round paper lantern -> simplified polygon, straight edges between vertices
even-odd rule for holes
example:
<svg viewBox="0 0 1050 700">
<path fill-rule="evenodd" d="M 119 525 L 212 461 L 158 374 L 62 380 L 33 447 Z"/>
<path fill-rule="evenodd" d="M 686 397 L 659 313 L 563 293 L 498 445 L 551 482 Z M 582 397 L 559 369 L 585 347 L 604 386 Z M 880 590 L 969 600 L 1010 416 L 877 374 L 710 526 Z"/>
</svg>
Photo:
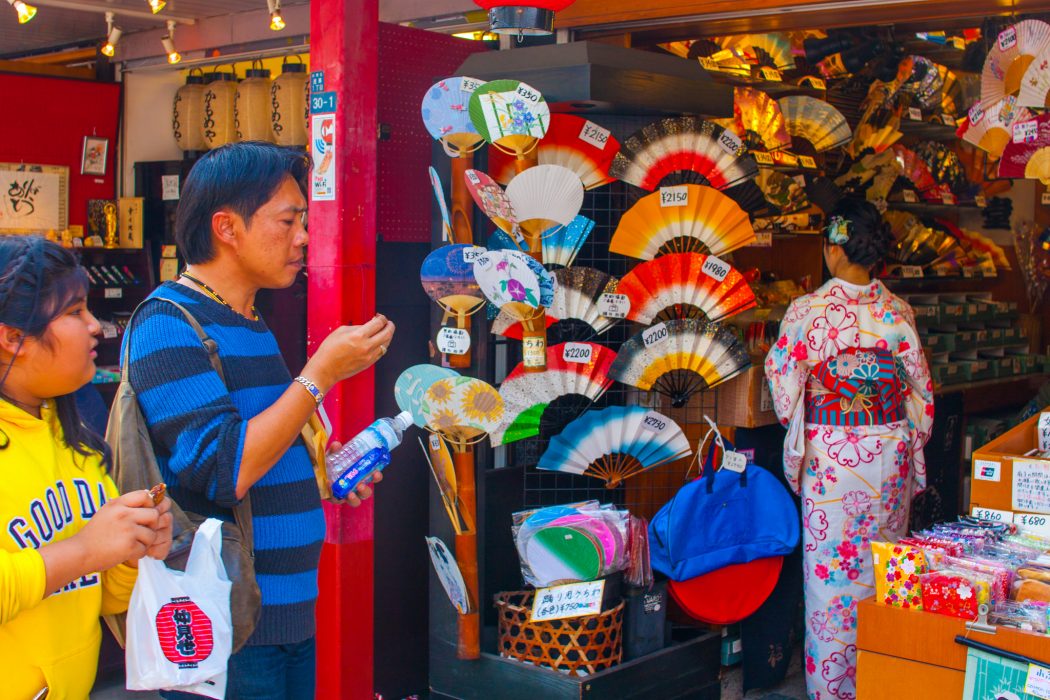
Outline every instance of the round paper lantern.
<svg viewBox="0 0 1050 700">
<path fill-rule="evenodd" d="M 202 133 L 207 148 L 212 149 L 236 140 L 236 130 L 234 124 L 234 110 L 237 87 L 236 73 L 232 71 L 228 72 L 216 70 L 206 75 L 204 87 Z"/>
<path fill-rule="evenodd" d="M 172 122 L 173 134 L 179 148 L 185 151 L 201 151 L 207 149 L 201 127 L 203 120 L 203 96 L 205 89 L 205 77 L 201 69 L 192 69 L 186 79 L 186 83 L 177 90 L 173 103 Z"/>
<path fill-rule="evenodd" d="M 300 63 L 289 63 L 286 57 L 282 67 L 282 74 L 273 81 L 271 89 L 271 116 L 273 133 L 277 144 L 288 146 L 306 146 L 308 142 L 307 126 L 309 103 L 309 83 L 305 65 L 299 59 Z"/>
<path fill-rule="evenodd" d="M 552 33 L 555 13 L 572 5 L 575 0 L 523 0 L 474 0 L 476 5 L 488 11 L 491 31 L 498 34 L 523 35 L 547 35 Z"/>
<path fill-rule="evenodd" d="M 257 60 L 252 62 L 252 68 L 246 71 L 245 78 L 238 84 L 236 93 L 234 115 L 237 139 L 243 141 L 251 140 L 274 142 L 274 137 L 270 115 L 271 83 L 269 70 L 262 68 L 262 62 Z"/>
</svg>

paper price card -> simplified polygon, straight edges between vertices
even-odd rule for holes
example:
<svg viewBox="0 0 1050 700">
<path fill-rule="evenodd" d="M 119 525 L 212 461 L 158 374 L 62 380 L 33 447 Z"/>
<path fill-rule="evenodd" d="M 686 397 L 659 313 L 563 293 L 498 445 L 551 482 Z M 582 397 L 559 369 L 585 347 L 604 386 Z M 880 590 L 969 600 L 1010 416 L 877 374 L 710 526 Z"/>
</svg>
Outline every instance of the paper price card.
<svg viewBox="0 0 1050 700">
<path fill-rule="evenodd" d="M 920 109 L 915 107 L 908 108 L 908 113 L 909 119 L 917 121 L 921 121 L 923 117 Z"/>
<path fill-rule="evenodd" d="M 104 298 L 109 299 L 119 299 L 123 297 L 123 292 L 122 288 L 105 288 L 104 293 Z"/>
<path fill-rule="evenodd" d="M 752 152 L 757 164 L 764 165 L 771 165 L 774 163 L 773 158 L 768 152 L 756 151 Z"/>
<path fill-rule="evenodd" d="M 971 516 L 980 520 L 995 522 L 1009 523 L 1013 521 L 1014 512 L 978 507 L 973 507 L 971 511 Z"/>
<path fill-rule="evenodd" d="M 1025 513 L 1016 513 L 1013 518 L 1013 522 L 1020 530 L 1044 537 L 1050 535 L 1050 516 L 1044 515 Z"/>
<path fill-rule="evenodd" d="M 1012 500 L 1012 506 L 1014 510 L 1034 513 L 1050 514 L 1050 462 L 1039 460 L 1014 460 L 1013 467 Z"/>
<path fill-rule="evenodd" d="M 948 126 L 954 127 L 957 126 L 957 122 L 954 116 L 944 112 L 941 116 L 942 123 Z"/>
<path fill-rule="evenodd" d="M 546 343 L 545 338 L 530 336 L 524 338 L 522 347 L 523 359 L 523 363 L 525 367 L 544 367 L 546 363 Z"/>
<path fill-rule="evenodd" d="M 1041 193 L 1041 204 L 1046 205 L 1050 205 L 1050 191 Z"/>
<path fill-rule="evenodd" d="M 1015 123 L 1012 128 L 1013 140 L 1013 144 L 1034 142 L 1038 136 L 1038 120 L 1029 120 L 1023 122 Z"/>
<path fill-rule="evenodd" d="M 600 149 L 604 149 L 612 132 L 590 121 L 586 121 L 579 135 L 579 139 L 588 143 Z"/>
<path fill-rule="evenodd" d="M 516 92 L 518 96 L 526 100 L 535 104 L 538 104 L 541 98 L 541 94 L 524 85 L 519 85 Z"/>
<path fill-rule="evenodd" d="M 630 298 L 623 294 L 605 293 L 598 298 L 597 307 L 601 315 L 610 318 L 625 318 L 630 309 Z"/>
<path fill-rule="evenodd" d="M 481 180 L 475 171 L 471 170 L 467 170 L 465 173 L 466 178 L 474 185 L 480 185 Z"/>
<path fill-rule="evenodd" d="M 946 205 L 956 205 L 956 199 L 953 193 L 945 192 L 941 194 L 942 203 Z"/>
<path fill-rule="evenodd" d="M 987 198 L 983 195 L 975 195 L 975 203 L 977 207 L 983 208 L 987 206 Z"/>
<path fill-rule="evenodd" d="M 979 103 L 976 104 L 969 110 L 968 115 L 970 121 L 972 125 L 977 125 L 985 117 L 985 110 Z"/>
<path fill-rule="evenodd" d="M 810 156 L 799 156 L 799 163 L 805 168 L 812 169 L 816 169 L 817 165 L 815 159 Z"/>
<path fill-rule="evenodd" d="M 662 322 L 645 330 L 642 335 L 644 346 L 648 348 L 660 345 L 668 341 L 669 335 L 666 324 Z"/>
<path fill-rule="evenodd" d="M 1001 463 L 993 460 L 974 460 L 974 479 L 993 482 L 999 482 L 1001 479 Z"/>
<path fill-rule="evenodd" d="M 733 133 L 727 130 L 719 136 L 718 143 L 721 148 L 726 152 L 732 154 L 738 153 L 742 147 L 742 141 Z"/>
<path fill-rule="evenodd" d="M 903 190 L 902 193 L 903 201 L 909 203 L 918 203 L 918 198 L 916 192 L 913 190 Z"/>
<path fill-rule="evenodd" d="M 593 352 L 593 346 L 587 343 L 574 343 L 570 342 L 565 344 L 563 351 L 563 361 L 582 364 L 591 363 Z"/>
<path fill-rule="evenodd" d="M 738 452 L 732 451 L 725 451 L 722 463 L 722 468 L 738 473 L 742 473 L 746 470 L 747 462 L 746 456 Z"/>
<path fill-rule="evenodd" d="M 653 432 L 661 433 L 669 426 L 669 419 L 662 415 L 654 411 L 649 411 L 643 420 L 642 426 Z"/>
<path fill-rule="evenodd" d="M 709 255 L 703 265 L 701 270 L 708 276 L 719 281 L 723 281 L 727 276 L 730 270 L 730 266 L 726 263 L 715 256 Z"/>
<path fill-rule="evenodd" d="M 688 188 L 683 184 L 678 186 L 660 188 L 660 203 L 661 207 L 679 207 L 688 205 L 689 201 L 689 193 Z"/>
<path fill-rule="evenodd" d="M 465 263 L 472 264 L 476 262 L 478 258 L 488 251 L 486 248 L 478 246 L 473 246 L 463 249 L 463 259 Z"/>
<path fill-rule="evenodd" d="M 469 93 L 475 92 L 480 86 L 484 84 L 483 81 L 471 78 L 463 78 L 461 85 L 462 91 Z"/>
<path fill-rule="evenodd" d="M 1016 27 L 1012 26 L 1002 32 L 998 36 L 998 44 L 1001 51 L 1006 51 L 1013 47 L 1017 42 L 1017 34 Z"/>
<path fill-rule="evenodd" d="M 1050 700 L 1050 669 L 1045 667 L 1030 663 L 1028 667 L 1028 671 L 1024 688 L 1024 692 L 1035 697 L 1046 700 Z"/>
<path fill-rule="evenodd" d="M 755 241 L 746 247 L 767 248 L 772 247 L 772 231 L 763 231 L 765 232 L 755 231 L 756 238 Z"/>
<path fill-rule="evenodd" d="M 1040 451 L 1045 452 L 1050 450 L 1050 412 L 1041 412 L 1037 424 L 1037 436 Z"/>
<path fill-rule="evenodd" d="M 531 614 L 531 621 L 535 622 L 593 615 L 600 613 L 605 584 L 605 579 L 538 589 L 535 594 Z"/>
<path fill-rule="evenodd" d="M 770 82 L 782 82 L 783 77 L 780 71 L 774 68 L 766 66 L 761 68 L 760 72 L 763 79 Z"/>
<path fill-rule="evenodd" d="M 470 333 L 465 329 L 446 327 L 442 327 L 437 335 L 436 344 L 439 351 L 445 354 L 458 355 L 464 355 L 469 351 L 471 343 Z"/>
</svg>

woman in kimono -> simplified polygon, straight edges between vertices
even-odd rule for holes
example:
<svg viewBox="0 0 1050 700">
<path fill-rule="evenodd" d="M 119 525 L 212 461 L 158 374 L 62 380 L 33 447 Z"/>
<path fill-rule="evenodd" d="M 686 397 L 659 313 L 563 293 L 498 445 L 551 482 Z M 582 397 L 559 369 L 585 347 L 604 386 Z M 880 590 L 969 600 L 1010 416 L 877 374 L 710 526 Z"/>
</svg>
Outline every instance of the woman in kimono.
<svg viewBox="0 0 1050 700">
<path fill-rule="evenodd" d="M 848 199 L 838 205 L 825 228 L 824 258 L 832 278 L 816 291 L 794 300 L 785 312 L 778 340 L 766 358 L 765 369 L 779 420 L 789 429 L 784 448 L 784 470 L 789 483 L 802 500 L 806 626 L 804 657 L 809 697 L 813 700 L 855 699 L 857 601 L 874 594 L 870 541 L 894 541 L 906 533 L 912 495 L 926 487 L 923 448 L 929 436 L 933 418 L 932 384 L 910 307 L 871 275 L 872 269 L 880 266 L 890 247 L 892 236 L 876 208 L 867 201 Z"/>
</svg>

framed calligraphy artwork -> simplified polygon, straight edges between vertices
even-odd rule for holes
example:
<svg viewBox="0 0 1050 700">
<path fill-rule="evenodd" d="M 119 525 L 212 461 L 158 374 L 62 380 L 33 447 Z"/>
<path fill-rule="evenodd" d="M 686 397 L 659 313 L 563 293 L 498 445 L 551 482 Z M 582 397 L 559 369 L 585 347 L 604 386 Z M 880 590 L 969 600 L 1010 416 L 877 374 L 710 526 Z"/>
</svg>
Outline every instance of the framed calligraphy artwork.
<svg viewBox="0 0 1050 700">
<path fill-rule="evenodd" d="M 64 166 L 38 165 L 19 163 L 0 163 L 0 234 L 22 234 L 45 233 L 50 230 L 60 232 L 68 227 L 69 177 L 69 168 Z"/>
</svg>

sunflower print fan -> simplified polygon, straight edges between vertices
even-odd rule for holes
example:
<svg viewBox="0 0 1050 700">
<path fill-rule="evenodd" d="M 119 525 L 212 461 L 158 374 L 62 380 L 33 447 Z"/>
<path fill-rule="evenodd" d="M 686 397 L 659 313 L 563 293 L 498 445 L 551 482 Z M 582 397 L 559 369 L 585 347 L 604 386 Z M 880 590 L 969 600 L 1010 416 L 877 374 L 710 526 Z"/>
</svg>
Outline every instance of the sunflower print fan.
<svg viewBox="0 0 1050 700">
<path fill-rule="evenodd" d="M 645 391 L 654 391 L 669 398 L 673 407 L 684 407 L 695 393 L 710 389 L 746 370 L 751 365 L 746 349 L 733 331 L 717 323 L 699 319 L 678 319 L 655 325 L 638 333 L 623 344 L 609 374 L 615 380 Z"/>
<path fill-rule="evenodd" d="M 567 341 L 587 341 L 604 333 L 618 322 L 619 318 L 602 315 L 609 310 L 603 307 L 603 296 L 617 294 L 618 278 L 596 269 L 587 267 L 572 267 L 554 271 L 555 290 L 552 302 L 546 313 L 549 335 Z M 522 339 L 523 330 L 521 322 L 509 314 L 501 312 L 492 323 L 492 332 L 513 339 Z"/>
<path fill-rule="evenodd" d="M 768 151 L 775 151 L 791 148 L 791 137 L 788 132 L 786 122 L 777 102 L 767 94 L 754 88 L 734 88 L 734 117 L 737 127 L 734 132 L 743 135 L 750 146 L 753 142 Z"/>
<path fill-rule="evenodd" d="M 567 168 L 576 174 L 588 190 L 613 182 L 616 178 L 609 176 L 609 168 L 615 155 L 619 151 L 620 145 L 607 129 L 575 115 L 558 113 L 551 114 L 549 128 L 537 147 L 536 156 L 539 165 L 555 165 Z M 507 185 L 518 172 L 515 160 L 496 147 L 492 147 L 489 152 L 489 172 L 497 182 Z"/>
<path fill-rule="evenodd" d="M 546 418 L 548 432 L 552 429 L 551 422 L 568 413 L 575 417 L 603 395 L 613 382 L 608 376 L 608 370 L 616 356 L 614 351 L 599 344 L 574 342 L 547 346 L 547 371 L 533 374 L 521 363 L 505 378 L 499 389 L 505 408 L 503 422 L 489 434 L 492 445 L 497 446 L 540 435 Z"/>
<path fill-rule="evenodd" d="M 749 216 L 737 203 L 724 194 L 712 188 L 694 185 L 682 185 L 666 188 L 642 198 L 623 215 L 610 242 L 610 252 L 646 260 L 671 252 L 700 252 L 720 256 L 754 242 L 756 238 Z"/>
<path fill-rule="evenodd" d="M 452 378 L 460 376 L 455 370 L 428 364 L 419 364 L 408 368 L 401 373 L 395 383 L 394 391 L 395 401 L 401 410 L 410 412 L 416 425 L 422 428 L 428 425 L 421 409 L 421 405 L 430 386 L 439 380 Z"/>
<path fill-rule="evenodd" d="M 696 253 L 674 253 L 639 264 L 622 278 L 617 289 L 618 293 L 626 295 L 630 303 L 630 310 L 627 315 L 628 320 L 646 324 L 674 319 L 703 317 L 713 321 L 722 320 L 755 306 L 756 300 L 749 284 L 742 274 L 730 265 L 715 257 Z"/>
<path fill-rule="evenodd" d="M 480 85 L 471 96 L 468 108 L 471 121 L 481 136 L 488 142 L 517 160 L 516 168 L 523 171 L 529 164 L 524 158 L 534 150 L 547 131 L 551 119 L 548 105 L 540 92 L 527 84 L 513 80 L 497 80 Z"/>
<path fill-rule="evenodd" d="M 662 184 L 677 184 L 688 183 L 709 185 L 717 189 L 724 189 L 740 182 L 754 178 L 757 174 L 757 166 L 753 158 L 747 154 L 739 137 L 722 127 L 698 117 L 676 117 L 651 123 L 627 139 L 616 156 L 610 169 L 610 175 L 651 192 Z"/>
<path fill-rule="evenodd" d="M 584 475 L 603 480 L 607 488 L 617 488 L 625 480 L 642 472 L 690 456 L 692 451 L 688 438 L 674 421 L 660 413 L 637 406 L 614 406 L 604 409 L 590 411 L 568 424 L 562 432 L 551 439 L 547 449 L 540 459 L 537 468 L 542 470 Z"/>
<path fill-rule="evenodd" d="M 810 141 L 817 153 L 848 144 L 852 138 L 852 132 L 844 116 L 836 108 L 824 101 L 808 96 L 790 96 L 779 99 L 779 105 L 787 124 L 788 131 L 793 137 L 797 137 Z"/>
<path fill-rule="evenodd" d="M 1050 50 L 1050 25 L 1040 20 L 1024 20 L 1013 25 L 1001 32 L 993 43 L 986 57 L 981 76 L 981 101 L 987 103 L 995 102 L 1009 95 L 1017 95 L 1021 87 L 1024 75 L 1036 58 Z"/>
</svg>

